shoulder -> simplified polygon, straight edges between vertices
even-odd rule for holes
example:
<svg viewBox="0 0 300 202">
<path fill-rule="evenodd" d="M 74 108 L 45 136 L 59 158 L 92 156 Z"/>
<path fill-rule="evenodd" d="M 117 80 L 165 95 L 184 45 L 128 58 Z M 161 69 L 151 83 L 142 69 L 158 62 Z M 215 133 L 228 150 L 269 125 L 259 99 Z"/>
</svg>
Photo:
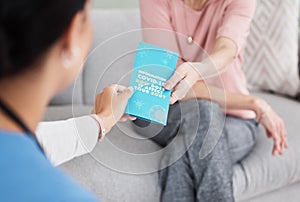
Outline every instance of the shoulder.
<svg viewBox="0 0 300 202">
<path fill-rule="evenodd" d="M 1 168 L 0 177 L 1 178 L 0 185 L 0 201 L 43 201 L 47 202 L 54 201 L 96 201 L 96 199 L 89 193 L 79 186 L 76 182 L 71 179 L 60 170 L 52 166 L 51 164 L 35 146 L 33 142 L 29 138 L 13 136 L 11 137 L 4 137 L 5 141 L 1 141 L 4 138 L 0 138 L 0 163 Z"/>
<path fill-rule="evenodd" d="M 249 15 L 253 16 L 256 8 L 256 0 L 224 0 L 224 2 L 229 11 L 233 11 L 234 10 L 236 12 L 240 12 L 242 14 Z"/>
<path fill-rule="evenodd" d="M 224 0 L 227 5 L 237 6 L 244 7 L 252 8 L 254 7 L 255 9 L 256 5 L 256 0 Z"/>
<path fill-rule="evenodd" d="M 236 4 L 248 6 L 255 6 L 256 4 L 256 0 L 245 0 L 247 1 L 243 0 L 222 0 L 227 4 Z"/>
<path fill-rule="evenodd" d="M 139 0 L 139 3 L 141 7 L 148 8 L 148 9 L 155 8 L 159 8 L 161 9 L 169 7 L 169 6 L 171 2 L 170 0 Z"/>
</svg>

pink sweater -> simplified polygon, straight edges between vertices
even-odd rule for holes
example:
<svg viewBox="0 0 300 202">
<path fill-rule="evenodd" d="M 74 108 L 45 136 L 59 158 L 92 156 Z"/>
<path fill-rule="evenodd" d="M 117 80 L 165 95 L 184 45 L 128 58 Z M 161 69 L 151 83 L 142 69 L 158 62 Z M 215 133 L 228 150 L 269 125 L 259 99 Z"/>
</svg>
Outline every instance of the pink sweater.
<svg viewBox="0 0 300 202">
<path fill-rule="evenodd" d="M 256 0 L 209 0 L 201 11 L 194 10 L 189 7 L 181 0 L 140 0 L 140 4 L 142 25 L 144 29 L 143 34 L 144 41 L 175 51 L 180 53 L 182 57 L 191 62 L 200 62 L 206 56 L 211 53 L 215 45 L 217 37 L 225 37 L 230 39 L 235 43 L 238 48 L 237 56 L 231 64 L 226 72 L 217 77 L 207 80 L 206 83 L 218 87 L 223 88 L 229 92 L 235 92 L 245 94 L 249 94 L 246 83 L 246 79 L 241 67 L 244 60 L 243 55 L 250 28 L 250 24 L 255 11 Z M 235 116 L 246 119 L 255 117 L 255 112 L 243 110 L 226 110 L 226 113 Z M 194 41 L 199 45 L 191 45 L 186 42 L 187 37 L 193 34 L 195 32 Z M 174 31 L 178 33 L 176 39 Z M 182 60 L 178 62 L 181 64 Z"/>
</svg>

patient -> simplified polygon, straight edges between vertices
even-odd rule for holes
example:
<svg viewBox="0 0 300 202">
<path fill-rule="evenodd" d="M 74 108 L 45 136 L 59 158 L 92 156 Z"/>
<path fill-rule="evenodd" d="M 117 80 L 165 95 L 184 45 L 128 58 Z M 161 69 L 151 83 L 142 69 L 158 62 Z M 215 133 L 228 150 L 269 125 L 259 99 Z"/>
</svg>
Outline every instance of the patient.
<svg viewBox="0 0 300 202">
<path fill-rule="evenodd" d="M 249 95 L 246 78 L 241 68 L 244 60 L 244 52 L 256 4 L 255 0 L 140 0 L 141 18 L 144 41 L 148 42 L 179 53 L 181 57 L 175 73 L 166 83 L 165 88 L 173 91 L 171 98 L 168 123 L 156 136 L 149 131 L 143 130 L 141 134 L 148 137 L 153 136 L 153 140 L 161 146 L 170 148 L 163 157 L 162 163 L 163 169 L 160 173 L 159 177 L 161 188 L 161 201 L 206 202 L 234 202 L 233 185 L 233 165 L 242 160 L 250 153 L 255 144 L 259 122 L 266 128 L 268 137 L 272 138 L 275 143 L 271 154 L 282 153 L 287 146 L 287 136 L 283 121 L 264 100 Z M 144 127 L 145 123 L 140 120 L 135 122 L 137 126 Z M 186 150 L 180 159 L 178 154 Z M 206 100 L 211 100 L 219 104 L 212 103 Z"/>
<path fill-rule="evenodd" d="M 43 146 L 39 144 L 34 133 L 51 98 L 69 85 L 76 77 L 82 68 L 82 64 L 90 48 L 92 37 L 92 30 L 90 18 L 90 0 L 45 0 L 41 1 L 31 0 L 20 0 L 16 1 L 6 0 L 1 0 L 0 5 L 0 143 L 0 201 L 28 201 L 32 202 L 75 201 L 98 201 L 95 197 L 71 179 L 58 169 L 54 168 L 45 155 Z M 104 89 L 102 93 L 98 95 L 94 115 L 79 118 L 78 121 L 87 127 L 93 128 L 96 132 L 89 137 L 83 138 L 89 150 L 108 132 L 119 119 L 126 119 L 123 112 L 128 100 L 132 93 L 132 89 L 117 85 L 113 85 Z M 83 145 L 78 144 L 78 138 L 69 136 L 67 131 L 66 134 L 60 134 L 56 136 L 56 142 L 47 141 L 47 148 L 58 145 L 57 149 L 62 153 L 68 153 L 73 149 L 77 150 L 74 155 L 79 155 L 84 150 Z M 67 143 L 64 144 L 65 148 L 59 146 L 59 142 L 64 139 L 63 135 L 67 135 Z M 59 163 L 71 157 L 67 156 L 56 161 Z M 55 132 L 56 127 L 55 123 L 51 130 Z"/>
</svg>

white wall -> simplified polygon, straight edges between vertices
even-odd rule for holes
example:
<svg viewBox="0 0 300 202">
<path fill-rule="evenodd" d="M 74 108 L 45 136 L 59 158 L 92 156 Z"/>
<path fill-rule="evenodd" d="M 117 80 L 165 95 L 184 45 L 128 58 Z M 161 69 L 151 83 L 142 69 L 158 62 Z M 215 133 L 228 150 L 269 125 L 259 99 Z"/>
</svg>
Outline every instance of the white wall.
<svg viewBox="0 0 300 202">
<path fill-rule="evenodd" d="M 138 7 L 138 0 L 92 0 L 93 4 L 94 7 L 97 8 L 134 8 Z"/>
</svg>

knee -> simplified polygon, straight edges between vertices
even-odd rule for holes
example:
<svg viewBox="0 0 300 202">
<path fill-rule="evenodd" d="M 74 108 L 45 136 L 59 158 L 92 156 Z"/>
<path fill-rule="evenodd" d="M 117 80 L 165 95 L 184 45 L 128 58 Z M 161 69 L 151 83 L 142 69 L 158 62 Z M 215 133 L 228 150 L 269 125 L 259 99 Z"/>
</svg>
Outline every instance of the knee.
<svg viewBox="0 0 300 202">
<path fill-rule="evenodd" d="M 189 131 L 189 138 L 191 138 L 190 142 L 193 142 L 192 147 L 198 151 L 200 150 L 199 154 L 203 159 L 209 153 L 213 154 L 213 150 L 221 149 L 215 146 L 219 143 L 222 144 L 222 141 L 219 141 L 223 134 L 223 130 L 225 122 L 225 116 L 220 107 L 215 103 L 209 101 L 203 100 L 197 100 L 196 107 L 188 113 L 194 114 L 192 119 L 191 116 L 186 116 L 185 121 L 186 125 L 189 125 L 185 128 Z"/>
<path fill-rule="evenodd" d="M 196 100 L 191 100 L 180 103 L 181 112 L 184 117 L 189 117 L 192 119 L 198 117 L 202 119 L 202 121 L 207 120 L 211 120 L 214 118 L 220 118 L 224 115 L 219 105 L 211 101 L 198 99 Z"/>
<path fill-rule="evenodd" d="M 210 118 L 220 116 L 224 115 L 219 105 L 214 102 L 205 100 L 199 100 L 197 101 L 198 103 L 200 115 L 206 117 Z"/>
</svg>

